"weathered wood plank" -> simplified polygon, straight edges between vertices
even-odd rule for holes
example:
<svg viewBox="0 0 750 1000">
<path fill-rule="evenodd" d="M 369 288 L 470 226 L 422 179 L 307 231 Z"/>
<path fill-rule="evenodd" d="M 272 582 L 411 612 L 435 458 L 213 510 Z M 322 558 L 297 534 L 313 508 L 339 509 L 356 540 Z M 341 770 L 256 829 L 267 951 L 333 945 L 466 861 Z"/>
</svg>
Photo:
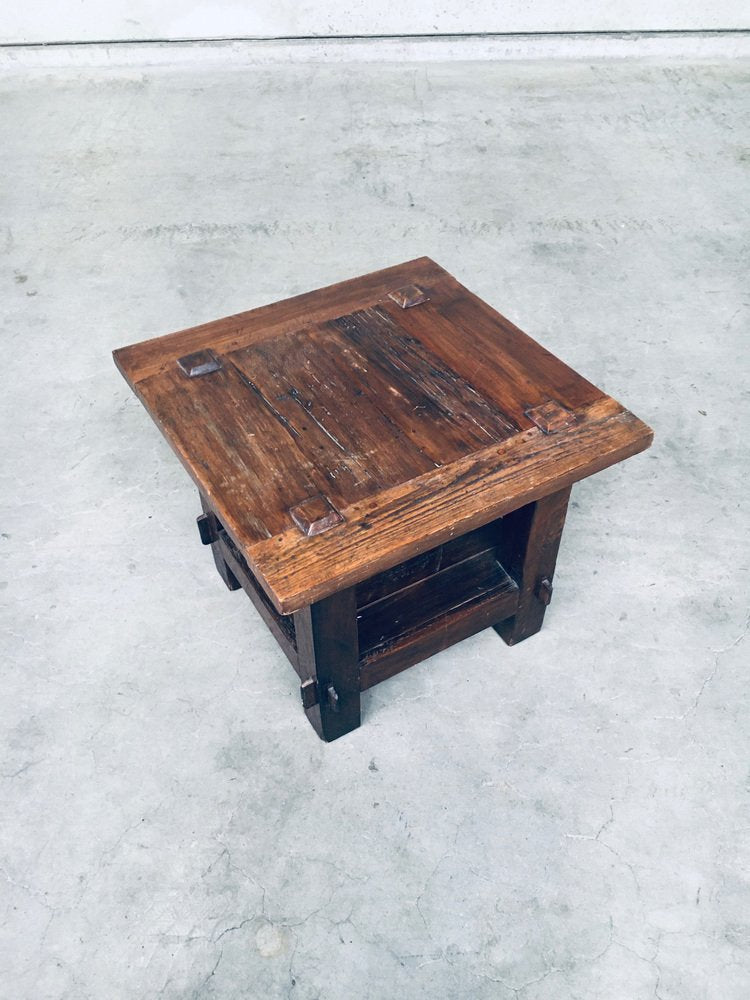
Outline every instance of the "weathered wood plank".
<svg viewBox="0 0 750 1000">
<path fill-rule="evenodd" d="M 464 606 L 478 601 L 491 592 L 517 592 L 518 588 L 499 563 L 493 550 L 487 550 L 444 569 L 424 579 L 415 582 L 358 611 L 360 658 L 366 659 L 396 644 L 407 634 L 427 626 Z"/>
<path fill-rule="evenodd" d="M 321 423 L 319 414 L 311 414 L 306 407 L 307 395 L 303 387 L 307 385 L 312 376 L 304 354 L 300 354 L 299 345 L 309 347 L 309 331 L 295 332 L 259 343 L 248 348 L 233 352 L 229 357 L 247 377 L 253 379 L 259 390 L 274 408 L 289 429 L 301 451 L 311 458 L 324 475 L 327 482 L 326 494 L 335 506 L 343 506 L 370 495 L 381 487 L 381 482 L 361 454 L 346 445 L 325 423 Z M 297 377 L 302 368 L 302 378 Z"/>
<path fill-rule="evenodd" d="M 243 524 L 241 549 L 255 541 L 272 536 L 292 525 L 289 508 L 311 496 L 327 492 L 328 481 L 298 446 L 294 436 L 272 411 L 263 398 L 230 362 L 216 372 L 193 381 L 181 374 L 176 365 L 157 376 L 145 380 L 138 385 L 139 394 L 198 486 L 227 528 L 240 515 Z"/>
<path fill-rule="evenodd" d="M 246 346 L 261 339 L 274 336 L 342 315 L 385 298 L 393 289 L 412 282 L 428 284 L 445 274 L 444 270 L 426 256 L 411 261 L 217 320 L 116 350 L 113 355 L 118 368 L 131 386 L 163 370 L 179 357 L 209 347 L 220 353 L 226 353 Z"/>
<path fill-rule="evenodd" d="M 362 661 L 360 673 L 361 687 L 363 691 L 409 667 L 488 627 L 514 613 L 517 602 L 517 590 L 502 587 L 488 589 L 477 594 L 474 599 L 447 610 L 443 615 L 402 635 L 389 646 L 379 648 Z"/>
<path fill-rule="evenodd" d="M 653 432 L 635 416 L 607 397 L 579 412 L 577 425 L 547 436 L 537 426 L 439 470 L 424 475 L 341 511 L 346 522 L 313 539 L 302 538 L 296 530 L 252 546 L 251 556 L 262 569 L 258 574 L 280 610 L 287 612 L 390 567 L 410 557 L 572 483 L 649 447 Z M 241 523 L 236 520 L 232 528 L 242 533 Z"/>
<path fill-rule="evenodd" d="M 504 439 L 518 430 L 498 408 L 489 402 L 468 382 L 444 361 L 411 335 L 382 306 L 375 307 L 338 318 L 333 324 L 367 361 L 369 375 L 373 378 L 373 365 L 380 373 L 386 389 L 385 399 L 393 402 L 403 400 L 406 410 L 402 419 L 407 429 L 417 423 L 422 430 L 418 440 L 435 460 L 443 465 L 461 455 Z"/>
<path fill-rule="evenodd" d="M 478 391 L 491 401 L 518 427 L 524 429 L 533 425 L 524 411 L 553 398 L 573 410 L 605 397 L 603 393 L 497 312 L 462 286 L 448 274 L 431 286 L 429 301 L 415 309 L 401 310 L 391 302 L 380 307 L 406 330 L 458 372 Z"/>
<path fill-rule="evenodd" d="M 344 344 L 338 331 L 327 324 L 295 332 L 232 355 L 233 361 L 249 376 L 260 384 L 294 434 L 296 443 L 323 474 L 333 480 L 331 498 L 336 506 L 348 504 L 355 500 L 434 468 L 436 464 L 412 438 L 399 415 L 387 387 L 368 371 L 366 359 Z"/>
<path fill-rule="evenodd" d="M 427 551 L 382 573 L 374 575 L 361 583 L 356 588 L 358 608 L 362 608 L 412 584 L 478 554 L 495 548 L 500 540 L 502 520 L 497 520 Z"/>
</svg>

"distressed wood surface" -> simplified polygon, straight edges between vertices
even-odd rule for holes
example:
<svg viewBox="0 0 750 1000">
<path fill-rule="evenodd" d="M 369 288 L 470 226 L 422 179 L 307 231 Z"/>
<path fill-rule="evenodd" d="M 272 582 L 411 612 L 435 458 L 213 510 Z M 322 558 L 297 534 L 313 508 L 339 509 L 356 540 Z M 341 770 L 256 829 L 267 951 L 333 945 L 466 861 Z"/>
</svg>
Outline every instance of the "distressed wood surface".
<svg viewBox="0 0 750 1000">
<path fill-rule="evenodd" d="M 393 642 L 378 648 L 362 660 L 360 675 L 360 684 L 363 691 L 466 638 L 477 633 L 513 614 L 518 599 L 516 590 L 499 585 L 476 593 L 473 599 L 467 601 L 457 600 L 456 604 L 447 606 L 445 612 L 434 619 L 407 631 L 395 638 Z"/>
<path fill-rule="evenodd" d="M 314 693 L 305 709 L 307 717 L 320 738 L 330 743 L 360 725 L 360 694 L 361 686 L 355 594 L 353 589 L 341 591 L 295 613 L 294 620 L 298 654 L 298 670 L 304 686 L 314 685 Z"/>
<path fill-rule="evenodd" d="M 358 608 L 362 609 L 402 589 L 429 577 L 465 560 L 484 552 L 495 549 L 499 543 L 501 535 L 501 521 L 495 521 L 420 554 L 382 573 L 378 573 L 359 584 L 356 589 Z"/>
<path fill-rule="evenodd" d="M 116 364 L 131 386 L 169 366 L 173 359 L 210 347 L 216 351 L 225 353 L 272 336 L 298 329 L 303 325 L 334 318 L 385 298 L 390 290 L 414 281 L 428 284 L 441 278 L 446 272 L 426 256 L 411 261 L 250 310 L 118 349 L 114 353 Z"/>
<path fill-rule="evenodd" d="M 278 612 L 292 613 L 373 576 L 648 447 L 652 436 L 648 427 L 467 290 L 433 261 L 421 259 L 229 318 L 116 351 L 115 361 L 182 461 L 248 567 Z M 217 369 L 183 361 L 195 354 L 216 358 Z"/>
<path fill-rule="evenodd" d="M 498 561 L 493 551 L 488 550 L 444 569 L 366 607 L 359 612 L 359 633 L 360 655 L 365 660 L 371 661 L 384 655 L 396 644 L 400 644 L 412 633 L 426 629 L 451 615 L 460 607 L 475 604 L 489 595 L 515 593 L 515 602 L 510 602 L 509 609 L 516 611 L 518 587 Z"/>
<path fill-rule="evenodd" d="M 579 423 L 554 435 L 546 435 L 536 426 L 496 445 L 341 510 L 346 522 L 314 539 L 300 539 L 299 531 L 287 531 L 253 546 L 253 554 L 262 566 L 266 584 L 279 598 L 283 612 L 385 569 L 530 502 L 558 490 L 647 448 L 652 434 L 644 424 L 614 401 L 606 398 L 579 413 Z"/>
<path fill-rule="evenodd" d="M 518 606 L 513 617 L 495 625 L 495 629 L 509 645 L 513 645 L 536 633 L 541 629 L 551 594 L 556 562 L 567 512 L 571 489 L 567 487 L 557 492 L 548 495 L 511 513 L 504 521 L 505 527 L 498 554 L 504 567 L 517 583 L 519 588 Z"/>
</svg>

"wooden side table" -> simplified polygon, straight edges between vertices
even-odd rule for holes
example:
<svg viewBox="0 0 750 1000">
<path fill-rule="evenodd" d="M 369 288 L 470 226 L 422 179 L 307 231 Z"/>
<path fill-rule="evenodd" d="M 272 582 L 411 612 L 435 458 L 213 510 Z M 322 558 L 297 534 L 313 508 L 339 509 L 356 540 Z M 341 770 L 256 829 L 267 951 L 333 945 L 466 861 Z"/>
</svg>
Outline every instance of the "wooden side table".
<svg viewBox="0 0 750 1000">
<path fill-rule="evenodd" d="M 510 323 L 426 257 L 306 294 L 113 352 L 119 368 L 196 482 L 204 511 L 198 519 L 202 542 L 210 544 L 219 574 L 230 589 L 244 588 L 300 676 L 303 708 L 319 736 L 330 742 L 360 725 L 360 692 L 489 625 L 511 646 L 539 631 L 551 597 L 555 565 L 571 484 L 649 447 L 653 434 L 645 424 Z"/>
</svg>

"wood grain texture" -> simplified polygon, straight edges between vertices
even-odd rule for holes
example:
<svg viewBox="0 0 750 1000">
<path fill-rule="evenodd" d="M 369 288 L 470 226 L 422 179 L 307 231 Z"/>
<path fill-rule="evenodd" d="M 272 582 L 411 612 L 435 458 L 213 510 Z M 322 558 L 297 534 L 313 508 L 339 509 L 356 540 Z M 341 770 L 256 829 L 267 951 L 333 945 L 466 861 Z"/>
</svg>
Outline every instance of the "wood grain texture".
<svg viewBox="0 0 750 1000">
<path fill-rule="evenodd" d="M 276 595 L 280 610 L 289 611 L 336 589 L 356 582 L 541 497 L 558 490 L 647 448 L 653 437 L 649 428 L 611 399 L 606 398 L 578 413 L 579 423 L 550 436 L 535 427 L 438 470 L 416 478 L 341 511 L 347 522 L 314 539 L 301 539 L 295 528 L 251 547 L 252 555 L 260 563 L 269 592 Z"/>
<path fill-rule="evenodd" d="M 292 613 L 363 581 L 648 447 L 652 436 L 648 427 L 475 296 L 433 261 L 421 259 L 269 306 L 116 351 L 116 362 L 185 466 L 234 545 L 278 612 Z M 314 497 L 322 497 L 344 520 L 308 537 L 292 517 Z M 177 360 L 199 352 L 208 352 L 222 367 L 193 378 Z M 571 415 L 542 429 L 529 418 L 552 401 Z M 397 292 L 414 285 L 421 293 L 400 298 L 414 304 L 402 309 Z"/>
<path fill-rule="evenodd" d="M 360 725 L 360 674 L 355 594 L 353 589 L 346 589 L 301 610 L 294 615 L 300 677 L 314 682 L 318 700 L 305 708 L 308 719 L 322 740 L 330 742 L 349 732 Z"/>
<path fill-rule="evenodd" d="M 501 540 L 499 555 L 505 568 L 517 583 L 519 588 L 518 606 L 513 617 L 495 625 L 495 629 L 508 645 L 513 645 L 533 635 L 541 629 L 551 593 L 558 551 L 565 522 L 571 489 L 567 486 L 511 513 L 504 521 L 506 529 Z"/>
<path fill-rule="evenodd" d="M 500 564 L 491 549 L 444 569 L 366 607 L 359 612 L 359 641 L 361 658 L 370 661 L 383 655 L 396 644 L 402 643 L 405 636 L 424 629 L 462 607 L 479 602 L 489 595 L 514 593 L 516 600 L 508 605 L 515 612 L 518 588 Z"/>
<path fill-rule="evenodd" d="M 380 648 L 361 662 L 360 684 L 363 691 L 468 637 L 491 626 L 514 613 L 517 602 L 517 591 L 498 587 L 488 589 L 476 594 L 473 599 L 450 608 L 437 618 L 404 633 L 387 646 Z"/>
<path fill-rule="evenodd" d="M 210 347 L 219 352 L 229 352 L 263 339 L 342 315 L 384 298 L 395 288 L 412 283 L 428 285 L 446 273 L 426 256 L 254 309 L 118 349 L 113 354 L 117 366 L 133 389 L 136 383 L 165 369 L 173 359 Z"/>
<path fill-rule="evenodd" d="M 523 429 L 533 425 L 524 412 L 553 398 L 573 410 L 602 398 L 605 394 L 476 296 L 463 287 L 450 275 L 446 274 L 431 285 L 429 301 L 419 307 L 403 311 L 387 301 L 382 307 L 410 333 L 451 366 L 489 400 L 493 401 L 516 427 Z"/>
<path fill-rule="evenodd" d="M 224 558 L 220 548 L 219 536 L 222 532 L 221 524 L 216 516 L 210 509 L 205 497 L 201 496 L 201 504 L 205 515 L 208 519 L 208 529 L 207 533 L 217 571 L 227 587 L 231 592 L 240 589 L 241 585 Z"/>
<path fill-rule="evenodd" d="M 382 573 L 376 574 L 359 584 L 356 589 L 357 607 L 361 609 L 398 591 L 465 560 L 489 550 L 495 550 L 501 539 L 502 520 L 497 520 L 420 554 Z"/>
</svg>

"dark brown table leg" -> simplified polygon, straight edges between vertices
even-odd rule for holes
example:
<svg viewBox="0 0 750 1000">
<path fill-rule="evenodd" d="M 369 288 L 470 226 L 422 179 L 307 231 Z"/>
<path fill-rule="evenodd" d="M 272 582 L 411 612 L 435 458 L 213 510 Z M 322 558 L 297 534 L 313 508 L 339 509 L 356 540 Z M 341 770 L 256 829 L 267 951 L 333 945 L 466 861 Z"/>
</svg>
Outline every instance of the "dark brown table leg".
<svg viewBox="0 0 750 1000">
<path fill-rule="evenodd" d="M 506 570 L 519 586 L 518 610 L 513 617 L 495 625 L 495 629 L 508 645 L 513 645 L 540 631 L 552 591 L 552 581 L 571 490 L 569 487 L 512 512 L 504 520 L 501 560 Z"/>
<path fill-rule="evenodd" d="M 227 587 L 231 592 L 240 589 L 241 585 L 228 565 L 222 555 L 219 543 L 219 527 L 216 517 L 205 498 L 200 494 L 201 503 L 204 513 L 198 519 L 198 525 L 202 541 L 206 544 L 210 544 L 216 568 Z"/>
<path fill-rule="evenodd" d="M 354 587 L 333 595 L 295 613 L 294 618 L 303 704 L 308 718 L 321 739 L 330 742 L 358 727 L 360 723 L 360 680 L 356 599 Z"/>
</svg>

